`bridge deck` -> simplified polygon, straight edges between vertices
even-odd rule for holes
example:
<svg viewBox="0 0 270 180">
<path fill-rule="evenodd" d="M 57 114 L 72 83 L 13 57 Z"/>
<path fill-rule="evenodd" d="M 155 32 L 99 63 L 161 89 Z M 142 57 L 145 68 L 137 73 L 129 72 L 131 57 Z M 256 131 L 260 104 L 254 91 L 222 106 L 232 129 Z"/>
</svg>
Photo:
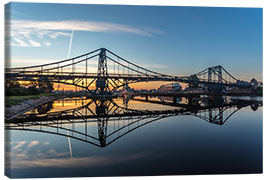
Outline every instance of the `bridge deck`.
<svg viewBox="0 0 270 180">
<path fill-rule="evenodd" d="M 135 92 L 133 93 L 122 93 L 122 95 L 127 96 L 127 95 L 132 96 L 159 96 L 176 97 L 194 97 L 203 95 L 208 96 L 262 96 L 262 93 L 252 92 L 235 92 L 217 93 L 200 92 L 194 93 L 188 93 L 184 92 L 174 93 L 154 92 L 144 92 L 146 93 L 140 92 Z"/>
<path fill-rule="evenodd" d="M 98 73 L 92 73 L 70 72 L 45 72 L 41 73 L 37 71 L 6 71 L 5 74 L 6 78 L 12 78 L 24 80 L 29 80 L 33 79 L 42 78 L 50 80 L 65 80 L 84 79 L 94 79 L 98 77 Z M 174 82 L 189 83 L 192 81 L 190 80 L 189 80 L 188 76 L 165 76 L 167 75 L 162 76 L 152 75 L 130 74 L 115 74 L 111 73 L 105 78 L 110 79 L 116 79 L 114 80 L 120 79 L 130 81 L 142 82 L 155 81 L 167 81 Z M 213 80 L 210 82 L 206 79 L 199 79 L 196 83 L 203 84 L 219 84 L 218 80 Z M 228 82 L 226 83 L 222 83 L 223 86 L 228 86 L 232 87 L 243 86 L 232 82 Z"/>
</svg>

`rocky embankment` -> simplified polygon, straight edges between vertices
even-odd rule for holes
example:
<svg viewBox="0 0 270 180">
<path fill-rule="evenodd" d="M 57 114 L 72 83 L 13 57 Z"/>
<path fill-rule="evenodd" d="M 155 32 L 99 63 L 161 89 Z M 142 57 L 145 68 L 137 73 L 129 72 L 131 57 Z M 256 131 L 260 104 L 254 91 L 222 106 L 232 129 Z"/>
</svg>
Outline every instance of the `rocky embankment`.
<svg viewBox="0 0 270 180">
<path fill-rule="evenodd" d="M 13 118 L 19 115 L 24 113 L 25 112 L 42 104 L 46 103 L 55 99 L 57 98 L 54 96 L 41 96 L 41 97 L 34 99 L 23 100 L 20 104 L 14 105 L 10 107 L 6 107 L 5 110 L 5 119 L 8 120 Z"/>
</svg>

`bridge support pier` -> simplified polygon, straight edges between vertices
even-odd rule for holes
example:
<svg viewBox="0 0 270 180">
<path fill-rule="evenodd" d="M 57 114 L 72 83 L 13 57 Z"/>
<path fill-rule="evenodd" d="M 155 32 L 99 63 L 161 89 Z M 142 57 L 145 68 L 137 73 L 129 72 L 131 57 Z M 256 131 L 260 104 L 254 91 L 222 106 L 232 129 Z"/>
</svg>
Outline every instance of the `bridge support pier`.
<svg viewBox="0 0 270 180">
<path fill-rule="evenodd" d="M 173 103 L 176 104 L 177 102 L 177 98 L 175 97 L 173 97 Z"/>
<path fill-rule="evenodd" d="M 192 97 L 188 97 L 188 105 L 193 105 L 192 99 L 194 98 Z"/>
<path fill-rule="evenodd" d="M 148 101 L 148 96 L 145 96 L 145 100 Z"/>
</svg>

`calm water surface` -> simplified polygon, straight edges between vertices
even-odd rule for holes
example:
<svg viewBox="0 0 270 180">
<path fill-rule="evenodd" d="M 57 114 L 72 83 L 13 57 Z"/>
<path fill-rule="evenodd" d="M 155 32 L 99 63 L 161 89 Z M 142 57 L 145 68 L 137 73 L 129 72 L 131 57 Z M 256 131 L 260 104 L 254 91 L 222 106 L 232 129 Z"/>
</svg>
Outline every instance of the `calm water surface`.
<svg viewBox="0 0 270 180">
<path fill-rule="evenodd" d="M 133 100 L 114 99 L 113 101 L 94 101 L 90 99 L 85 100 L 74 99 L 55 101 L 28 112 L 13 123 L 6 123 L 6 174 L 12 178 L 33 177 L 66 177 L 101 176 L 162 175 L 201 174 L 234 173 L 262 173 L 262 107 L 248 103 L 232 106 L 216 106 L 210 110 L 206 108 L 186 110 L 186 107 L 177 107 L 165 105 L 166 101 L 159 104 Z M 162 101 L 153 97 L 153 102 Z M 204 103 L 200 107 L 208 107 Z"/>
</svg>

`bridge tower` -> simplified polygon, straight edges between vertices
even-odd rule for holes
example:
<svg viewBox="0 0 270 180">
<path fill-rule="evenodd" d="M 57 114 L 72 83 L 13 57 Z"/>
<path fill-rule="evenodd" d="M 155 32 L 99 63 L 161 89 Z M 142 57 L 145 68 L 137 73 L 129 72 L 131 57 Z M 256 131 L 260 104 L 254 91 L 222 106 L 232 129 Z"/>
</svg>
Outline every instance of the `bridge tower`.
<svg viewBox="0 0 270 180">
<path fill-rule="evenodd" d="M 222 83 L 222 66 L 215 66 L 213 67 L 209 67 L 208 70 L 208 82 L 212 82 L 217 81 L 218 83 Z M 215 80 L 215 74 L 218 78 L 216 79 Z M 214 76 L 212 76 L 213 74 Z"/>
<path fill-rule="evenodd" d="M 109 94 L 108 84 L 107 79 L 108 81 L 108 73 L 107 64 L 106 53 L 106 49 L 101 47 L 99 55 L 97 78 L 96 83 L 96 88 L 94 92 L 94 94 L 104 95 Z"/>
<path fill-rule="evenodd" d="M 208 80 L 209 84 L 207 86 L 207 91 L 210 92 L 221 92 L 223 90 L 222 79 L 222 66 L 218 65 L 220 66 L 209 67 L 208 70 Z"/>
</svg>

